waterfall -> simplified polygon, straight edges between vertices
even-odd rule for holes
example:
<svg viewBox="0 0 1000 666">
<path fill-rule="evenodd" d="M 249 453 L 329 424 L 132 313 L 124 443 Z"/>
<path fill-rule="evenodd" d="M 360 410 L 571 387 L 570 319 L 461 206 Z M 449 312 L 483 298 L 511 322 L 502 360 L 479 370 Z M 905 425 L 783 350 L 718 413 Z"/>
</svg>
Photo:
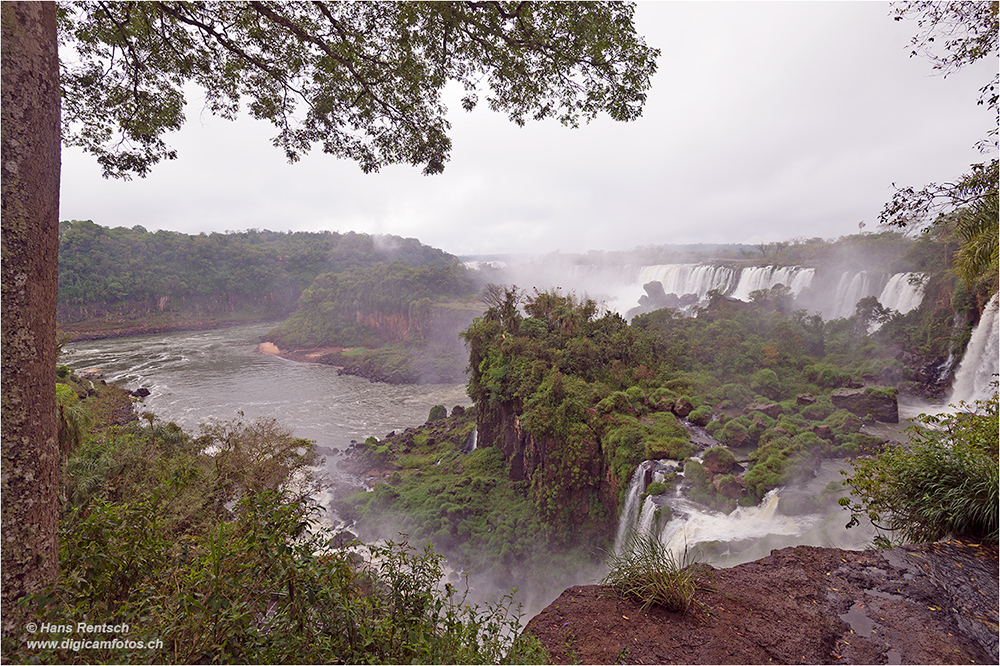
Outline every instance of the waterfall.
<svg viewBox="0 0 1000 666">
<path fill-rule="evenodd" d="M 685 553 L 700 543 L 715 541 L 726 542 L 755 541 L 771 535 L 795 536 L 801 533 L 815 519 L 782 515 L 777 511 L 779 502 L 778 488 L 767 493 L 756 507 L 738 507 L 729 514 L 708 510 L 704 507 L 686 501 L 688 512 L 683 518 L 672 520 L 661 531 L 659 538 L 676 558 L 683 558 Z"/>
<path fill-rule="evenodd" d="M 770 266 L 745 268 L 738 271 L 722 266 L 703 264 L 670 264 L 641 267 L 638 280 L 643 284 L 653 281 L 661 282 L 665 293 L 677 295 L 695 294 L 703 300 L 711 290 L 717 290 L 740 300 L 748 301 L 752 292 L 758 290 L 768 290 L 778 284 L 784 284 L 795 295 L 811 285 L 815 270 L 798 266 L 784 267 Z"/>
<path fill-rule="evenodd" d="M 994 294 L 984 310 L 979 322 L 974 330 L 961 362 L 955 374 L 952 392 L 949 402 L 984 400 L 992 395 L 991 386 L 998 371 L 998 358 L 1000 342 L 1000 320 L 998 320 L 998 295 Z"/>
<path fill-rule="evenodd" d="M 921 304 L 924 294 L 924 282 L 927 276 L 922 273 L 897 273 L 890 278 L 877 299 L 883 307 L 897 311 L 901 314 L 905 314 L 917 308 Z"/>
<path fill-rule="evenodd" d="M 807 269 L 797 266 L 785 267 L 767 266 L 746 268 L 740 271 L 738 283 L 730 295 L 734 298 L 744 301 L 749 301 L 752 293 L 759 290 L 768 290 L 779 284 L 786 286 L 794 296 L 811 285 L 814 274 L 814 269 Z"/>
<path fill-rule="evenodd" d="M 466 454 L 470 453 L 476 450 L 477 447 L 478 431 L 475 427 L 464 443 L 460 451 L 461 453 Z"/>
<path fill-rule="evenodd" d="M 650 481 L 664 480 L 658 473 L 674 471 L 665 461 L 645 461 L 634 471 L 620 516 L 614 553 L 621 555 L 632 534 L 648 534 L 658 539 L 678 561 L 699 560 L 722 568 L 764 557 L 774 548 L 801 545 L 854 549 L 866 548 L 874 533 L 870 525 L 849 530 L 844 527 L 845 514 L 834 496 L 828 502 L 814 505 L 812 511 L 803 512 L 802 498 L 813 500 L 828 491 L 831 483 L 841 484 L 844 470 L 851 467 L 845 459 L 827 459 L 816 466 L 814 478 L 793 488 L 781 487 L 768 492 L 756 506 L 736 507 L 729 515 L 688 499 L 682 482 L 677 484 L 674 491 L 642 499 L 642 494 Z"/>
<path fill-rule="evenodd" d="M 882 306 L 904 314 L 918 308 L 924 297 L 923 283 L 927 276 L 923 273 L 909 272 L 892 274 L 864 271 L 845 271 L 835 285 L 813 285 L 817 269 L 798 266 L 769 266 L 749 267 L 737 270 L 708 264 L 667 264 L 643 266 L 637 272 L 638 286 L 655 281 L 661 284 L 665 293 L 681 297 L 691 293 L 703 301 L 710 290 L 717 290 L 732 298 L 748 302 L 754 291 L 771 289 L 778 284 L 786 286 L 792 295 L 797 297 L 806 292 L 802 302 L 796 307 L 817 306 L 822 304 L 822 314 L 827 320 L 853 316 L 858 301 L 865 297 L 876 296 Z M 617 309 L 625 311 L 636 297 L 631 291 L 620 299 Z"/>
<path fill-rule="evenodd" d="M 652 469 L 654 462 L 648 460 L 642 462 L 633 473 L 620 515 L 617 535 L 613 552 L 620 553 L 622 547 L 628 540 L 634 532 L 639 514 L 641 496 L 646 487 L 646 475 L 648 470 Z"/>
<path fill-rule="evenodd" d="M 870 274 L 866 271 L 854 272 L 849 271 L 843 273 L 838 283 L 831 306 L 828 310 L 824 309 L 823 316 L 828 319 L 846 318 L 854 314 L 856 305 L 859 300 L 868 296 L 875 296 L 881 293 L 886 276 L 880 273 L 876 274 Z"/>
<path fill-rule="evenodd" d="M 668 265 L 654 265 L 642 267 L 639 272 L 639 281 L 641 285 L 656 280 L 662 284 L 665 293 L 680 296 L 687 294 L 695 294 L 702 300 L 710 290 L 717 289 L 727 293 L 732 287 L 735 280 L 735 274 L 733 270 L 725 267 L 702 264 L 670 264 Z"/>
</svg>

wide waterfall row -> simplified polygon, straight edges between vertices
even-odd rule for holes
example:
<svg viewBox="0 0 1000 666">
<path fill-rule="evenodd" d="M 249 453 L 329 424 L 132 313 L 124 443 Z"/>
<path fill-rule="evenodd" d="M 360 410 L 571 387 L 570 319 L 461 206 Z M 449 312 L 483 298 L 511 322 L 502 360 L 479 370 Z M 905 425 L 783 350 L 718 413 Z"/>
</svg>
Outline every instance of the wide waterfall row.
<svg viewBox="0 0 1000 666">
<path fill-rule="evenodd" d="M 998 315 L 998 295 L 994 294 L 984 311 L 971 337 L 962 360 L 955 374 L 950 402 L 984 400 L 992 395 L 991 386 L 1000 370 L 1000 319 Z"/>
<path fill-rule="evenodd" d="M 646 265 L 639 270 L 639 281 L 644 284 L 653 281 L 661 282 L 665 293 L 679 296 L 694 294 L 704 299 L 709 291 L 715 290 L 740 300 L 749 301 L 751 293 L 758 290 L 768 290 L 779 284 L 789 287 L 794 295 L 811 285 L 815 269 L 799 267 L 750 267 L 737 270 L 721 266 L 701 264 Z"/>
<path fill-rule="evenodd" d="M 901 273 L 895 274 L 861 271 L 843 272 L 835 286 L 814 285 L 815 269 L 798 266 L 779 267 L 775 266 L 749 267 L 740 269 L 704 264 L 646 265 L 638 270 L 638 283 L 660 282 L 665 293 L 679 296 L 694 294 L 700 300 L 705 299 L 709 291 L 716 290 L 730 297 L 749 302 L 754 291 L 769 290 L 778 285 L 786 286 L 794 297 L 802 296 L 804 300 L 800 305 L 806 309 L 819 312 L 827 319 L 843 318 L 853 315 L 858 301 L 869 296 L 876 296 L 882 306 L 905 314 L 919 306 L 923 298 L 923 283 L 925 276 L 921 273 Z"/>
</svg>

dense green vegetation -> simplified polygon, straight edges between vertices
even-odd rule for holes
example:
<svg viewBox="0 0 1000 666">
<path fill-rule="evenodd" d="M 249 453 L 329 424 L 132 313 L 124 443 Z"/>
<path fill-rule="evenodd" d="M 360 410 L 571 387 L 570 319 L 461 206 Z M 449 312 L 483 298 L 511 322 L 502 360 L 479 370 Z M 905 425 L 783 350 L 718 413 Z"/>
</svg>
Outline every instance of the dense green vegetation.
<svg viewBox="0 0 1000 666">
<path fill-rule="evenodd" d="M 574 450 L 595 442 L 620 492 L 638 461 L 650 458 L 684 459 L 694 453 L 686 432 L 676 421 L 677 412 L 715 415 L 708 430 L 733 447 L 785 437 L 794 445 L 824 456 L 858 450 L 867 441 L 856 432 L 861 421 L 833 408 L 824 394 L 837 387 L 856 385 L 896 365 L 876 356 L 873 342 L 855 327 L 795 313 L 787 315 L 717 296 L 695 318 L 684 317 L 671 309 L 638 316 L 630 326 L 614 313 L 595 318 L 591 304 L 551 293 L 536 294 L 525 303 L 526 316 L 506 325 L 494 312 L 479 320 L 466 334 L 470 347 L 470 394 L 478 405 L 515 404 L 524 428 L 537 437 L 559 439 L 568 455 L 553 459 L 564 482 L 575 483 L 571 461 L 581 460 Z M 773 418 L 747 406 L 773 404 L 780 415 Z M 810 430 L 817 425 L 828 425 L 832 436 L 825 441 Z M 798 395 L 818 396 L 812 401 L 800 405 Z M 760 489 L 779 485 L 774 478 Z"/>
<path fill-rule="evenodd" d="M 319 274 L 398 261 L 407 266 L 446 266 L 455 258 L 442 251 L 422 245 L 414 239 L 353 233 L 317 232 L 278 232 L 255 230 L 193 235 L 161 230 L 151 234 L 141 226 L 106 228 L 89 221 L 73 221 L 60 223 L 59 318 L 63 324 L 113 313 L 146 315 L 164 311 L 200 310 L 209 314 L 248 309 L 278 317 L 287 313 L 300 295 Z"/>
<path fill-rule="evenodd" d="M 31 647 L 19 636 L 4 637 L 4 659 L 45 663 L 233 663 L 491 663 L 545 660 L 535 643 L 518 637 L 518 618 L 511 614 L 510 597 L 477 609 L 463 604 L 463 585 L 442 585 L 442 558 L 430 549 L 418 550 L 399 540 L 355 553 L 320 526 L 321 509 L 308 498 L 316 485 L 310 467 L 317 461 L 309 441 L 297 439 L 273 420 L 246 422 L 241 419 L 207 425 L 194 437 L 146 412 L 134 421 L 130 396 L 115 387 L 92 386 L 63 368 L 59 373 L 60 394 L 77 411 L 64 413 L 62 432 L 77 426 L 63 453 L 59 584 L 21 601 L 36 624 L 73 625 L 69 631 L 37 631 L 30 639 L 55 639 L 52 648 Z M 95 635 L 77 630 L 76 623 L 129 625 L 129 630 L 106 638 L 142 642 L 148 647 L 80 646 Z"/>
</svg>

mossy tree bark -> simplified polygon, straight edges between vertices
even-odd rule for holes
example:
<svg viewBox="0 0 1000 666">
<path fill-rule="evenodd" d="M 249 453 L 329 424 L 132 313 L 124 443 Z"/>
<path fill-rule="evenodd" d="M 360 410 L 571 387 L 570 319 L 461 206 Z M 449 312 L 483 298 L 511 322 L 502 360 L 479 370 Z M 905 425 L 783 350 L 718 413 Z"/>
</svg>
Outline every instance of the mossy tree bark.
<svg viewBox="0 0 1000 666">
<path fill-rule="evenodd" d="M 58 206 L 60 167 L 60 95 L 55 2 L 4 2 L 0 7 L 2 18 L 2 223 L 2 496 L 2 608 L 4 636 L 20 630 L 17 600 L 57 580 L 58 494 L 59 457 L 55 399 L 57 265 L 58 259 Z"/>
</svg>

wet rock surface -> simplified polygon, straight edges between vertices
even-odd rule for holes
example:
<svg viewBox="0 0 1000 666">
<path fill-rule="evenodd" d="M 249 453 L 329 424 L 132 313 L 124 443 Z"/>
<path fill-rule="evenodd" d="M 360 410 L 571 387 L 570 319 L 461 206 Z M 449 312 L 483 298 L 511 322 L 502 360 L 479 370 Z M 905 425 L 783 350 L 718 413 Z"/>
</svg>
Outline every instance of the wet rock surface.
<svg viewBox="0 0 1000 666">
<path fill-rule="evenodd" d="M 876 387 L 869 387 L 865 389 L 840 389 L 831 393 L 831 401 L 838 409 L 845 409 L 862 418 L 869 418 L 886 423 L 898 423 L 898 401 L 895 393 L 885 394 Z"/>
<path fill-rule="evenodd" d="M 570 588 L 527 624 L 525 632 L 539 637 L 554 663 L 656 663 L 721 664 L 786 663 L 853 664 L 917 663 L 928 664 L 997 663 L 998 546 L 951 540 L 882 550 L 854 551 L 803 546 L 773 551 L 770 556 L 728 569 L 707 569 L 702 581 L 707 589 L 698 592 L 699 611 L 685 615 L 654 606 L 644 610 L 639 602 L 617 596 L 609 587 L 579 586 Z"/>
</svg>

